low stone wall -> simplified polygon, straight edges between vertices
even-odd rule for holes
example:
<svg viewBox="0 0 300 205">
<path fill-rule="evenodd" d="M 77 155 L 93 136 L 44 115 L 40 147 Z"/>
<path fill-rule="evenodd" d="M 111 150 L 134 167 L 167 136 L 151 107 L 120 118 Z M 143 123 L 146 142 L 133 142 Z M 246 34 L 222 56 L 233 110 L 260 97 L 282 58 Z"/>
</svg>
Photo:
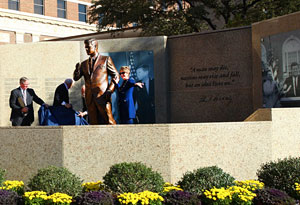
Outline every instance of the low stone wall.
<svg viewBox="0 0 300 205">
<path fill-rule="evenodd" d="M 256 171 L 262 163 L 290 156 L 299 156 L 300 144 L 297 126 L 300 120 L 300 108 L 287 108 L 283 109 L 270 109 L 270 121 L 259 121 L 212 123 L 166 124 L 144 125 L 92 126 L 24 127 L 0 127 L 0 167 L 7 170 L 7 178 L 27 181 L 38 169 L 49 165 L 64 166 L 81 177 L 84 181 L 101 180 L 112 164 L 123 162 L 132 162 L 139 161 L 144 163 L 161 173 L 166 181 L 176 183 L 186 171 L 191 171 L 200 167 L 216 165 L 240 180 L 256 178 Z"/>
</svg>

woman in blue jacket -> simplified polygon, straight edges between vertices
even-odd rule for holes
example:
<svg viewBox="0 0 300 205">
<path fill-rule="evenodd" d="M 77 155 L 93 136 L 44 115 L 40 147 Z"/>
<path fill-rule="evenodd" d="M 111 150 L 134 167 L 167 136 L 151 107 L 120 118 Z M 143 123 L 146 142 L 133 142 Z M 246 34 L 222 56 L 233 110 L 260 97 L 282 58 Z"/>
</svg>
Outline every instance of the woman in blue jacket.
<svg viewBox="0 0 300 205">
<path fill-rule="evenodd" d="M 122 84 L 116 84 L 118 88 L 119 98 L 119 111 L 121 124 L 133 124 L 136 117 L 136 112 L 134 104 L 133 95 L 133 91 L 135 86 L 137 86 L 141 88 L 143 87 L 143 83 L 139 82 L 135 83 L 134 79 L 130 78 L 130 67 L 128 66 L 122 66 L 120 69 L 120 75 L 123 80 Z"/>
</svg>

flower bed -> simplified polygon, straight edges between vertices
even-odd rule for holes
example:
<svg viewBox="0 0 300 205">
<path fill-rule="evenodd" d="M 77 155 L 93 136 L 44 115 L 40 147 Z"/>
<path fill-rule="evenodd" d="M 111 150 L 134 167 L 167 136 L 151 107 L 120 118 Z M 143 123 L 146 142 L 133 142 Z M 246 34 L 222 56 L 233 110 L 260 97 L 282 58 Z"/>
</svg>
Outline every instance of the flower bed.
<svg viewBox="0 0 300 205">
<path fill-rule="evenodd" d="M 114 165 L 112 170 L 104 177 L 104 181 L 88 182 L 82 183 L 80 188 L 73 189 L 72 184 L 73 182 L 77 187 L 79 178 L 64 168 L 52 167 L 44 169 L 43 172 L 39 172 L 38 179 L 34 176 L 27 186 L 21 181 L 14 181 L 6 180 L 0 184 L 0 204 L 19 205 L 74 205 L 78 204 L 87 205 L 147 205 L 202 205 L 266 205 L 277 204 L 292 205 L 299 204 L 295 199 L 300 199 L 300 177 L 297 177 L 298 169 L 296 164 L 300 161 L 300 159 L 295 159 L 286 159 L 292 168 L 289 174 L 291 176 L 296 176 L 294 182 L 288 177 L 287 182 L 291 184 L 281 187 L 286 187 L 289 192 L 273 188 L 279 184 L 273 186 L 270 182 L 272 177 L 275 177 L 274 181 L 283 183 L 285 181 L 278 179 L 283 168 L 285 174 L 289 168 L 272 164 L 271 169 L 268 164 L 261 166 L 266 169 L 260 171 L 259 177 L 268 179 L 269 186 L 267 188 L 263 182 L 256 180 L 232 181 L 233 177 L 223 171 L 215 166 L 198 169 L 193 172 L 188 172 L 178 184 L 165 183 L 161 185 L 161 176 L 150 168 L 146 167 L 140 163 L 127 163 Z M 46 187 L 41 183 L 45 181 Z M 35 190 L 30 189 L 32 186 Z M 269 172 L 265 170 L 273 170 Z M 291 197 L 290 193 L 295 197 Z"/>
<path fill-rule="evenodd" d="M 257 190 L 264 190 L 264 186 L 261 182 L 253 180 L 247 180 L 245 181 L 235 181 L 235 186 L 217 188 L 213 188 L 208 190 L 204 190 L 202 195 L 198 195 L 194 193 L 186 192 L 178 186 L 173 185 L 170 183 L 165 183 L 163 192 L 157 193 L 149 191 L 145 191 L 137 193 L 130 193 L 130 192 L 118 194 L 103 190 L 107 189 L 101 181 L 82 183 L 82 194 L 73 198 L 65 193 L 55 193 L 50 195 L 43 191 L 24 191 L 24 183 L 21 181 L 5 181 L 0 189 L 0 201 L 11 201 L 12 204 L 37 205 L 53 205 L 98 204 L 102 204 L 123 205 L 127 204 L 134 205 L 142 205 L 147 204 L 152 205 L 175 204 L 192 204 L 223 205 L 228 205 L 233 204 L 242 205 L 261 204 L 254 202 L 257 195 Z M 292 198 L 286 199 L 286 204 L 295 204 L 296 202 Z M 295 188 L 300 196 L 300 187 L 299 183 L 295 183 Z M 279 198 L 287 197 L 287 195 L 281 196 L 277 194 Z M 278 189 L 278 193 L 282 193 Z"/>
</svg>

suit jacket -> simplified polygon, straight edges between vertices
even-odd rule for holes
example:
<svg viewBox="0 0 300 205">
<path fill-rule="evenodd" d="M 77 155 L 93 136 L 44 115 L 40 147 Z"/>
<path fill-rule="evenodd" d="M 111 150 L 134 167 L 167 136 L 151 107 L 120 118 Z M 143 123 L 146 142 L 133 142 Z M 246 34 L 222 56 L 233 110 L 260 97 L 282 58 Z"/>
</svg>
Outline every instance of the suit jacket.
<svg viewBox="0 0 300 205">
<path fill-rule="evenodd" d="M 137 108 L 136 115 L 139 123 L 154 123 L 155 121 L 155 112 L 154 93 L 154 81 L 153 79 L 149 79 L 149 95 L 146 89 L 146 86 L 143 86 L 143 88 L 136 87 L 134 91 L 134 98 L 136 104 L 137 102 Z"/>
<path fill-rule="evenodd" d="M 33 89 L 28 88 L 27 90 L 26 88 L 26 101 L 28 109 L 28 113 L 26 117 L 22 112 L 21 113 L 22 106 L 19 101 L 18 98 L 23 98 L 22 92 L 20 87 L 11 91 L 9 102 L 11 109 L 12 109 L 11 112 L 10 120 L 12 121 L 13 125 L 21 125 L 23 120 L 25 117 L 30 121 L 30 125 L 34 120 L 34 113 L 32 101 L 33 103 L 33 101 L 40 105 L 44 104 L 44 101 L 38 97 L 35 93 Z"/>
<path fill-rule="evenodd" d="M 82 97 L 82 112 L 88 111 L 87 110 L 87 105 L 86 107 L 85 97 Z"/>
<path fill-rule="evenodd" d="M 61 84 L 56 88 L 54 96 L 53 106 L 60 106 L 63 101 L 67 103 L 69 103 L 69 95 L 68 90 L 63 82 L 62 84 Z"/>
<path fill-rule="evenodd" d="M 119 110 L 121 121 L 126 121 L 130 119 L 134 119 L 136 116 L 135 106 L 134 105 L 133 94 L 135 83 L 135 82 L 131 77 L 129 80 L 125 81 L 123 81 L 122 85 L 116 84 L 118 85 L 119 101 Z"/>
<path fill-rule="evenodd" d="M 110 56 L 102 56 L 99 54 L 93 67 L 90 58 L 82 62 L 78 68 L 74 71 L 73 75 L 73 79 L 76 81 L 80 79 L 83 76 L 85 80 L 85 87 L 86 85 L 85 95 L 87 108 L 92 103 L 93 99 L 97 99 L 98 104 L 106 104 L 107 100 L 106 95 L 106 91 L 109 89 L 114 92 L 115 86 L 113 82 L 109 83 L 108 76 L 110 75 L 112 79 L 116 77 L 118 83 L 119 79 L 119 75 L 117 70 Z"/>
</svg>

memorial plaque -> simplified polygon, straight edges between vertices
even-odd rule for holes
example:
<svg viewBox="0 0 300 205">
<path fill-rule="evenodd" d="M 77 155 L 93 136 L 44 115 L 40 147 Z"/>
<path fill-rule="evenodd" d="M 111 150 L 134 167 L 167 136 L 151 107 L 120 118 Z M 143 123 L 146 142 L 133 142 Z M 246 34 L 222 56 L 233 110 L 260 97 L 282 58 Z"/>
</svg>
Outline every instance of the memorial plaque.
<svg viewBox="0 0 300 205">
<path fill-rule="evenodd" d="M 251 28 L 242 28 L 240 29 L 235 29 L 191 35 L 175 37 L 168 40 L 168 50 L 170 77 L 170 122 L 200 122 L 223 121 L 242 121 L 252 113 L 252 70 L 251 47 Z"/>
</svg>

